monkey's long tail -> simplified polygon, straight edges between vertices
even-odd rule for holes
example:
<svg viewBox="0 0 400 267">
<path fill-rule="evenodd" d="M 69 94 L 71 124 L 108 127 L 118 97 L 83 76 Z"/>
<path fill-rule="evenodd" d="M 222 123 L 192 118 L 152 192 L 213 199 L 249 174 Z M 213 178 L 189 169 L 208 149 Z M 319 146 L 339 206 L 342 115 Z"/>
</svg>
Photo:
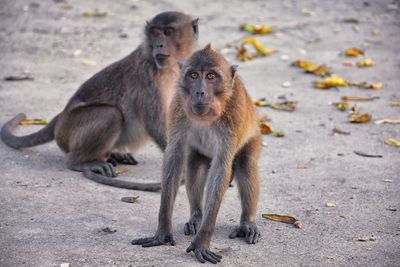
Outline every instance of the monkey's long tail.
<svg viewBox="0 0 400 267">
<path fill-rule="evenodd" d="M 18 149 L 26 147 L 30 147 L 45 143 L 54 140 L 54 130 L 57 119 L 57 117 L 53 118 L 48 125 L 43 128 L 37 132 L 24 136 L 16 136 L 12 134 L 12 130 L 15 129 L 22 119 L 26 119 L 26 115 L 24 113 L 20 113 L 10 120 L 1 128 L 0 135 L 1 138 L 4 143 L 13 148 Z"/>
<path fill-rule="evenodd" d="M 84 171 L 83 173 L 84 177 L 85 177 L 95 182 L 119 188 L 144 191 L 156 192 L 160 191 L 161 187 L 161 183 L 140 183 L 125 181 L 113 178 L 108 177 L 101 175 L 89 170 L 90 171 Z"/>
</svg>

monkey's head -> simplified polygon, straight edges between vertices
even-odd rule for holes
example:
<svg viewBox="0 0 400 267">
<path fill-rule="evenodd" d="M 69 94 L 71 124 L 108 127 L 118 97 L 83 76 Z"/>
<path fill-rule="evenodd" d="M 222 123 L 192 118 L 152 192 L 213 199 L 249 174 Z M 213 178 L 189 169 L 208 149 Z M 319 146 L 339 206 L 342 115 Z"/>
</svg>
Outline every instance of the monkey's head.
<svg viewBox="0 0 400 267">
<path fill-rule="evenodd" d="M 236 77 L 236 70 L 237 66 L 231 66 L 224 57 L 212 49 L 210 43 L 204 48 L 194 53 L 185 63 L 181 65 L 181 69 L 180 90 L 184 105 L 186 114 L 192 119 L 205 122 L 213 122 L 219 119 L 223 113 L 226 104 L 233 92 L 233 88 Z"/>
<path fill-rule="evenodd" d="M 158 69 L 172 66 L 177 64 L 177 62 L 185 60 L 194 50 L 198 34 L 198 19 L 193 19 L 187 15 L 179 12 L 164 12 L 155 16 L 151 21 L 147 22 L 145 30 L 147 42 L 147 45 Z"/>
</svg>

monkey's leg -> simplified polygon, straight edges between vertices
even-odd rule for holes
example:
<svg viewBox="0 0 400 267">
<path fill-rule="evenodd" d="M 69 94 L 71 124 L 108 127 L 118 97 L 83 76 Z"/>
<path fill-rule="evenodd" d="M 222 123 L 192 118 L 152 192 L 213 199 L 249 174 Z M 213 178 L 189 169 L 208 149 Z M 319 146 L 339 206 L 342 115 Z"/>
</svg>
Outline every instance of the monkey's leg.
<svg viewBox="0 0 400 267">
<path fill-rule="evenodd" d="M 62 135 L 64 130 L 69 133 L 68 140 L 68 167 L 73 170 L 82 172 L 91 171 L 105 176 L 116 177 L 112 164 L 106 161 L 110 153 L 113 149 L 122 130 L 122 116 L 118 110 L 113 107 L 105 105 L 98 105 L 96 106 L 89 106 L 70 111 L 62 121 L 63 124 L 58 132 Z"/>
<path fill-rule="evenodd" d="M 197 234 L 186 251 L 187 252 L 193 251 L 198 260 L 203 263 L 207 261 L 215 264 L 221 260 L 222 256 L 210 251 L 210 243 L 212 235 L 214 231 L 216 219 L 223 197 L 229 185 L 232 171 L 232 161 L 226 158 L 227 155 L 216 155 L 214 159 L 212 160 L 210 169 L 207 176 L 207 188 L 206 195 L 207 193 L 203 218 L 200 229 L 198 230 Z"/>
<path fill-rule="evenodd" d="M 209 159 L 205 157 L 193 150 L 189 152 L 187 163 L 187 174 L 185 183 L 188 197 L 190 205 L 190 217 L 189 221 L 185 224 L 184 229 L 184 235 L 195 235 L 201 223 L 202 217 L 202 204 L 204 188 L 206 177 L 205 177 L 207 169 L 209 163 Z"/>
<path fill-rule="evenodd" d="M 112 163 L 115 167 L 117 164 L 117 163 L 131 165 L 137 165 L 138 163 L 134 157 L 129 153 L 119 153 L 113 152 L 112 154 L 111 152 L 109 159 L 108 157 L 108 162 Z"/>
<path fill-rule="evenodd" d="M 260 237 L 260 233 L 255 223 L 256 211 L 259 194 L 258 158 L 259 152 L 258 140 L 256 138 L 250 141 L 239 153 L 236 158 L 234 164 L 234 174 L 237 180 L 239 193 L 241 200 L 242 212 L 240 220 L 240 226 L 233 230 L 229 236 L 231 238 L 244 237 L 248 244 L 253 244 L 257 243 Z"/>
</svg>

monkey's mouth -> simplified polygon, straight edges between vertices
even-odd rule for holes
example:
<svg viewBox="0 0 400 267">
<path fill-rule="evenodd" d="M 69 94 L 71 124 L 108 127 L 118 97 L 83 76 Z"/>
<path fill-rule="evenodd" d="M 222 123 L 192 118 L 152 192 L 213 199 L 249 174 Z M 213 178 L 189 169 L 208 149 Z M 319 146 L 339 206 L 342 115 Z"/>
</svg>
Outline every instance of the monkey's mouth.
<svg viewBox="0 0 400 267">
<path fill-rule="evenodd" d="M 196 104 L 192 106 L 192 109 L 191 107 L 193 113 L 199 116 L 203 116 L 209 113 L 210 109 L 210 108 L 209 104 Z"/>
<path fill-rule="evenodd" d="M 157 54 L 155 57 L 156 60 L 158 64 L 162 66 L 163 64 L 164 66 L 167 61 L 169 57 L 169 55 L 161 54 Z"/>
</svg>

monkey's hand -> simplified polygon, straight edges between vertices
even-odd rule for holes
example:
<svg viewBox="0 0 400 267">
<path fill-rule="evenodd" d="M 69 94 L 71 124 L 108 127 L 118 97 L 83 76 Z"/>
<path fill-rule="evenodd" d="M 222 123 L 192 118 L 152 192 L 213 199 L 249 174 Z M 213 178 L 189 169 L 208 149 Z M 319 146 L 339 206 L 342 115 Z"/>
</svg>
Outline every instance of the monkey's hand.
<svg viewBox="0 0 400 267">
<path fill-rule="evenodd" d="M 176 243 L 173 238 L 173 235 L 169 233 L 170 234 L 155 233 L 157 234 L 153 237 L 145 238 L 141 238 L 132 240 L 131 244 L 134 245 L 140 245 L 143 247 L 148 247 L 164 245 L 169 243 L 170 245 L 174 246 Z"/>
<path fill-rule="evenodd" d="M 252 222 L 244 221 L 245 222 L 241 222 L 240 226 L 232 231 L 228 238 L 232 238 L 231 239 L 238 237 L 244 237 L 247 243 L 249 244 L 253 244 L 257 243 L 261 235 L 255 223 L 256 222 Z"/>
<path fill-rule="evenodd" d="M 221 261 L 222 256 L 215 253 L 209 250 L 209 245 L 205 242 L 200 239 L 198 234 L 187 249 L 186 252 L 188 253 L 192 251 L 194 252 L 196 257 L 201 263 L 205 263 L 207 261 L 212 263 L 215 264 Z"/>
</svg>

